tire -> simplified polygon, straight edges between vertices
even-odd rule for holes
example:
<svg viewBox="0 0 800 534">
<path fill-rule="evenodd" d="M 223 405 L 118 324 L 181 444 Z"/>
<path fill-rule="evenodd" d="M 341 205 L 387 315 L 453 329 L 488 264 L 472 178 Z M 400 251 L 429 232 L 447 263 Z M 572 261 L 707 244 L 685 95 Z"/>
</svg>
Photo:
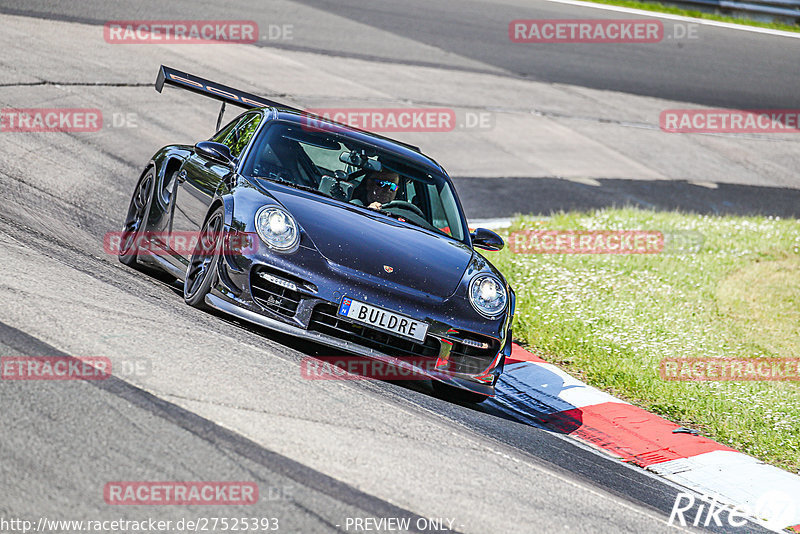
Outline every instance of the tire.
<svg viewBox="0 0 800 534">
<path fill-rule="evenodd" d="M 219 261 L 221 235 L 224 223 L 224 208 L 220 206 L 207 217 L 202 228 L 195 248 L 189 262 L 184 280 L 184 300 L 188 305 L 201 309 L 209 309 L 205 302 L 205 297 L 211 289 L 217 278 L 216 271 Z"/>
<path fill-rule="evenodd" d="M 432 384 L 434 391 L 439 397 L 449 401 L 458 403 L 477 404 L 481 403 L 486 400 L 489 396 L 465 390 L 434 380 L 433 379 Z"/>
<path fill-rule="evenodd" d="M 132 197 L 121 235 L 118 256 L 119 261 L 129 267 L 144 270 L 138 261 L 139 251 L 143 228 L 145 227 L 156 180 L 155 168 L 150 167 L 139 181 Z"/>
</svg>

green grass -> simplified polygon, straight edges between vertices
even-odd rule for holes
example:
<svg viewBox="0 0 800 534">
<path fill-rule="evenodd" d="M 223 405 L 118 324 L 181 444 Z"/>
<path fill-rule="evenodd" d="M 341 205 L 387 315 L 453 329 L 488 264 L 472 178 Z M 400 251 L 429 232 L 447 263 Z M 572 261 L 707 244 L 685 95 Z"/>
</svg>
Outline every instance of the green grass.
<svg viewBox="0 0 800 534">
<path fill-rule="evenodd" d="M 637 255 L 515 254 L 509 248 L 488 257 L 508 278 L 518 295 L 514 329 L 515 337 L 532 350 L 592 384 L 741 451 L 796 473 L 800 467 L 800 382 L 684 382 L 663 380 L 659 374 L 659 361 L 669 357 L 761 358 L 766 357 L 800 358 L 800 222 L 793 219 L 693 215 L 625 209 L 608 209 L 590 213 L 563 213 L 544 220 L 527 217 L 518 218 L 504 236 L 521 229 L 648 230 L 701 233 L 704 240 L 699 252 Z"/>
<path fill-rule="evenodd" d="M 776 22 L 764 22 L 742 17 L 738 17 L 685 9 L 676 6 L 666 5 L 656 2 L 643 2 L 632 0 L 585 0 L 595 3 L 618 6 L 683 16 L 730 23 L 794 32 L 800 32 L 800 26 L 796 25 Z"/>
</svg>

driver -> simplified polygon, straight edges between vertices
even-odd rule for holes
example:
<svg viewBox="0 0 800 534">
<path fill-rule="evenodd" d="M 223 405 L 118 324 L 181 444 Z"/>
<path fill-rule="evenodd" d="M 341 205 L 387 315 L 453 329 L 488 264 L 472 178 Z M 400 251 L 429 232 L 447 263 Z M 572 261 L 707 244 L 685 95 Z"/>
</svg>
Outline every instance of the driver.
<svg viewBox="0 0 800 534">
<path fill-rule="evenodd" d="M 357 198 L 351 201 L 352 203 L 364 205 L 371 209 L 380 210 L 383 205 L 393 201 L 397 193 L 400 181 L 400 177 L 398 173 L 386 170 L 381 171 L 369 171 L 365 176 L 362 183 L 359 187 L 363 186 L 364 193 L 362 198 Z"/>
</svg>

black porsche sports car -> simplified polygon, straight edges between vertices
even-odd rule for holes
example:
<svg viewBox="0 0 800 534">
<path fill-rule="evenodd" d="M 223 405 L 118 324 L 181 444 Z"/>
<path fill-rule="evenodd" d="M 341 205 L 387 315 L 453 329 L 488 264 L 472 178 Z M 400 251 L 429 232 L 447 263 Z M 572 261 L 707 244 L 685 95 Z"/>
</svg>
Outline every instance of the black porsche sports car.
<svg viewBox="0 0 800 534">
<path fill-rule="evenodd" d="M 166 83 L 222 101 L 216 135 L 195 145 L 169 145 L 157 152 L 139 177 L 123 229 L 118 258 L 126 265 L 156 267 L 183 281 L 185 302 L 196 307 L 207 306 L 278 331 L 313 340 L 339 351 L 407 368 L 431 378 L 439 393 L 461 401 L 479 402 L 492 395 L 510 348 L 515 296 L 502 274 L 474 249 L 500 250 L 505 244 L 497 234 L 481 228 L 470 232 L 453 184 L 443 168 L 416 147 L 324 119 L 242 91 L 162 66 L 155 85 L 160 93 Z M 219 129 L 226 103 L 243 107 L 247 111 Z M 196 244 L 189 250 L 172 237 L 188 232 L 198 233 Z"/>
</svg>

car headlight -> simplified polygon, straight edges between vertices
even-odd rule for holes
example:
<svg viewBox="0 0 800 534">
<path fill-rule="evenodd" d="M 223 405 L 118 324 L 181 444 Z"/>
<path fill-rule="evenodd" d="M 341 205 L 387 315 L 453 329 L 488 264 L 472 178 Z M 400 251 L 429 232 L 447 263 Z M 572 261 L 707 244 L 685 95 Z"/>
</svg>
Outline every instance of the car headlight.
<svg viewBox="0 0 800 534">
<path fill-rule="evenodd" d="M 256 230 L 261 239 L 270 247 L 282 251 L 286 251 L 296 246 L 299 240 L 299 234 L 296 222 L 288 212 L 281 208 L 274 206 L 265 206 L 258 211 L 255 218 L 255 222 Z"/>
<path fill-rule="evenodd" d="M 482 315 L 488 318 L 493 318 L 505 310 L 507 303 L 507 294 L 504 286 L 496 277 L 489 275 L 478 275 L 471 280 L 469 288 L 469 299 L 475 309 Z"/>
</svg>

